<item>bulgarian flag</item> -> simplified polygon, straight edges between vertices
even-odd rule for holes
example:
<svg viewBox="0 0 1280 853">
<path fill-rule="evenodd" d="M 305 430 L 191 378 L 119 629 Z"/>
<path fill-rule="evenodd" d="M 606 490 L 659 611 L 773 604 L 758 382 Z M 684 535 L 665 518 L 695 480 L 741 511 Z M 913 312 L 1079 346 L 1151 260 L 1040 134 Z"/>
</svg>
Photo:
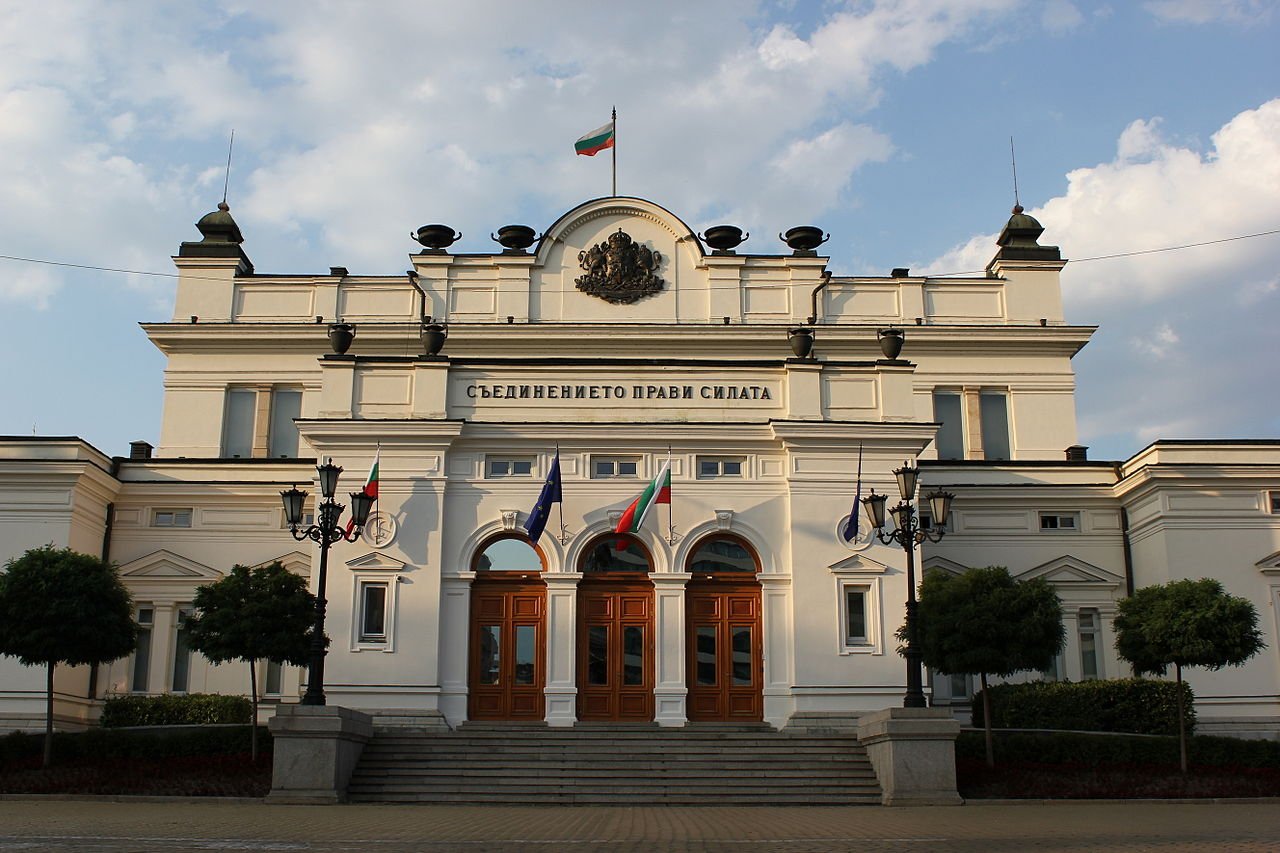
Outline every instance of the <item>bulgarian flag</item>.
<svg viewBox="0 0 1280 853">
<path fill-rule="evenodd" d="M 628 506 L 619 519 L 614 531 L 619 534 L 634 533 L 640 529 L 651 507 L 656 504 L 671 504 L 670 456 L 668 457 L 661 470 L 638 497 Z M 625 541 L 620 539 L 618 549 L 625 550 Z"/>
<path fill-rule="evenodd" d="M 580 155 L 593 156 L 602 150 L 614 147 L 615 135 L 615 125 L 613 121 L 590 132 L 578 139 L 575 144 L 575 152 Z"/>
<path fill-rule="evenodd" d="M 380 448 L 380 444 L 375 451 L 375 456 L 365 483 L 360 492 L 367 495 L 376 502 L 378 495 Z M 349 535 L 354 527 L 355 521 L 354 517 L 348 520 L 346 531 Z"/>
</svg>

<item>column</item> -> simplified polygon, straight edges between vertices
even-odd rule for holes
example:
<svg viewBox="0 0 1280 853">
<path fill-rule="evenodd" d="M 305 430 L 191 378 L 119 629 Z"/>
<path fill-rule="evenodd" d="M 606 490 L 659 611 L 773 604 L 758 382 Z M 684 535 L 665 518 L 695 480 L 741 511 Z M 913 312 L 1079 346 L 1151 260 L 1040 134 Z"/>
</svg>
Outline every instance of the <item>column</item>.
<svg viewBox="0 0 1280 853">
<path fill-rule="evenodd" d="M 687 721 L 686 706 L 687 688 L 685 667 L 686 648 L 685 588 L 691 574 L 683 573 L 654 573 L 649 576 L 654 583 L 655 629 L 655 720 L 661 727 L 682 727 Z"/>
<path fill-rule="evenodd" d="M 577 572 L 549 573 L 543 574 L 547 585 L 546 617 L 545 621 L 547 657 L 546 666 L 546 721 L 551 726 L 571 726 L 577 721 L 576 710 L 577 585 L 583 574 Z"/>
</svg>

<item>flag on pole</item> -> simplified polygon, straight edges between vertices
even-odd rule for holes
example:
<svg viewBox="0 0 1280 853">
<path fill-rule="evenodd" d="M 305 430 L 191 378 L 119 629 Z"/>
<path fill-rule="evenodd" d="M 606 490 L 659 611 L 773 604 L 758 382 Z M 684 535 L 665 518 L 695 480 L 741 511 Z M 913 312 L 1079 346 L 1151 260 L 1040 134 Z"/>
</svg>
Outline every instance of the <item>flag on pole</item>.
<svg viewBox="0 0 1280 853">
<path fill-rule="evenodd" d="M 656 504 L 671 504 L 670 456 L 668 457 L 662 468 L 654 479 L 649 483 L 641 494 L 628 506 L 619 519 L 615 529 L 617 534 L 634 533 L 640 529 L 651 507 Z M 624 541 L 619 539 L 620 551 L 625 549 Z"/>
<path fill-rule="evenodd" d="M 375 503 L 378 497 L 379 475 L 380 445 L 378 445 L 368 476 L 361 492 L 370 497 Z M 353 516 L 348 522 L 346 528 L 346 532 L 349 536 L 355 525 L 355 520 Z"/>
<path fill-rule="evenodd" d="M 593 156 L 600 151 L 614 147 L 615 137 L 615 121 L 610 122 L 586 134 L 577 140 L 575 144 L 575 152 L 580 155 Z"/>
<path fill-rule="evenodd" d="M 531 542 L 536 544 L 544 529 L 549 517 L 552 504 L 562 502 L 562 489 L 558 449 L 543 487 L 525 525 L 526 532 Z"/>
<path fill-rule="evenodd" d="M 846 541 L 851 543 L 857 540 L 860 528 L 860 519 L 862 455 L 862 445 L 860 442 L 859 449 L 856 489 L 852 509 L 843 531 L 843 535 Z"/>
</svg>

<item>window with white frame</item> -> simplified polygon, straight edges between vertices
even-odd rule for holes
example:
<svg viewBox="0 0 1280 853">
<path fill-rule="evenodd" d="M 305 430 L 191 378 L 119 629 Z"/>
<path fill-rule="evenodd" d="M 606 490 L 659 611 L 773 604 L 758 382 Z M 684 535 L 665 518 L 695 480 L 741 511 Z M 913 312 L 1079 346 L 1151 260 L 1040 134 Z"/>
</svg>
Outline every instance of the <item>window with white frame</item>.
<svg viewBox="0 0 1280 853">
<path fill-rule="evenodd" d="M 263 694 L 269 696 L 277 696 L 282 693 L 283 677 L 283 666 L 280 662 L 268 660 L 265 669 L 264 687 Z"/>
<path fill-rule="evenodd" d="M 360 642 L 377 643 L 385 642 L 387 635 L 386 628 L 387 582 L 367 582 L 360 585 Z"/>
<path fill-rule="evenodd" d="M 1078 627 L 1081 656 L 1081 676 L 1084 681 L 1103 678 L 1100 637 L 1101 628 L 1099 611 L 1092 609 L 1081 609 L 1078 614 Z"/>
<path fill-rule="evenodd" d="M 297 458 L 299 453 L 299 432 L 295 419 L 301 418 L 302 394 L 301 389 L 273 388 L 271 392 L 270 411 L 270 421 L 268 433 L 268 456 L 272 458 Z"/>
<path fill-rule="evenodd" d="M 1079 512 L 1039 512 L 1039 530 L 1049 532 L 1079 532 Z"/>
<path fill-rule="evenodd" d="M 591 476 L 595 479 L 622 478 L 634 478 L 638 476 L 639 466 L 639 457 L 594 456 L 591 463 Z"/>
<path fill-rule="evenodd" d="M 193 511 L 190 507 L 180 509 L 157 509 L 152 512 L 152 526 L 163 528 L 190 528 L 192 524 Z"/>
<path fill-rule="evenodd" d="M 940 425 L 934 440 L 939 460 L 966 459 L 965 436 L 966 432 L 980 436 L 984 460 L 1001 461 L 1011 459 L 1011 448 L 1008 392 L 1003 390 L 983 389 L 977 392 L 977 424 L 966 413 L 966 397 L 975 391 L 939 390 L 933 393 L 934 418 Z"/>
<path fill-rule="evenodd" d="M 534 460 L 532 456 L 486 456 L 485 465 L 485 478 L 531 477 L 534 465 Z"/>
<path fill-rule="evenodd" d="M 700 456 L 697 459 L 697 478 L 702 479 L 729 478 L 740 478 L 744 476 L 745 460 L 741 457 L 722 457 Z"/>
<path fill-rule="evenodd" d="M 354 577 L 353 597 L 354 605 L 351 640 L 351 651 L 394 651 L 396 597 L 398 586 L 398 575 L 381 572 L 360 573 Z"/>
<path fill-rule="evenodd" d="M 264 454 L 271 458 L 296 458 L 300 451 L 300 442 L 296 419 L 301 418 L 303 389 L 286 387 L 266 387 L 262 388 L 232 387 L 227 389 L 224 406 L 221 456 L 228 458 L 249 458 Z"/>
<path fill-rule="evenodd" d="M 132 692 L 146 692 L 148 688 L 149 673 L 152 643 L 152 629 L 154 622 L 154 608 L 149 605 L 139 605 L 136 611 L 135 619 L 138 629 L 130 688 Z"/>
<path fill-rule="evenodd" d="M 879 594 L 880 579 L 863 576 L 850 576 L 843 573 L 837 576 L 837 584 L 839 608 L 839 649 L 842 654 L 863 653 L 878 654 L 882 652 Z"/>
<path fill-rule="evenodd" d="M 191 651 L 189 644 L 189 635 L 186 622 L 191 613 L 190 607 L 183 607 L 178 609 L 176 616 L 174 647 L 174 657 L 171 684 L 171 691 L 177 693 L 184 693 L 188 691 L 190 679 Z"/>
</svg>

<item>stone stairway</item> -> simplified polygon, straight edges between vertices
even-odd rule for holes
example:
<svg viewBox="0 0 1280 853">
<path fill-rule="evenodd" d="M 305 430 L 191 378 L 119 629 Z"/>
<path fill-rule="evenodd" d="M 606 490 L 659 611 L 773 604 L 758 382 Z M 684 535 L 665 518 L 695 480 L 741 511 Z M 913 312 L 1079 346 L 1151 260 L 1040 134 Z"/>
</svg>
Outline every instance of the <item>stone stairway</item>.
<svg viewBox="0 0 1280 853">
<path fill-rule="evenodd" d="M 429 732 L 379 730 L 364 750 L 348 791 L 351 801 L 374 802 L 643 805 L 879 804 L 880 789 L 865 750 L 851 731 L 801 729 L 777 731 L 768 726 L 694 724 L 681 728 L 659 728 L 655 725 L 581 724 L 568 729 L 537 725 L 465 723 L 457 731 Z"/>
</svg>

